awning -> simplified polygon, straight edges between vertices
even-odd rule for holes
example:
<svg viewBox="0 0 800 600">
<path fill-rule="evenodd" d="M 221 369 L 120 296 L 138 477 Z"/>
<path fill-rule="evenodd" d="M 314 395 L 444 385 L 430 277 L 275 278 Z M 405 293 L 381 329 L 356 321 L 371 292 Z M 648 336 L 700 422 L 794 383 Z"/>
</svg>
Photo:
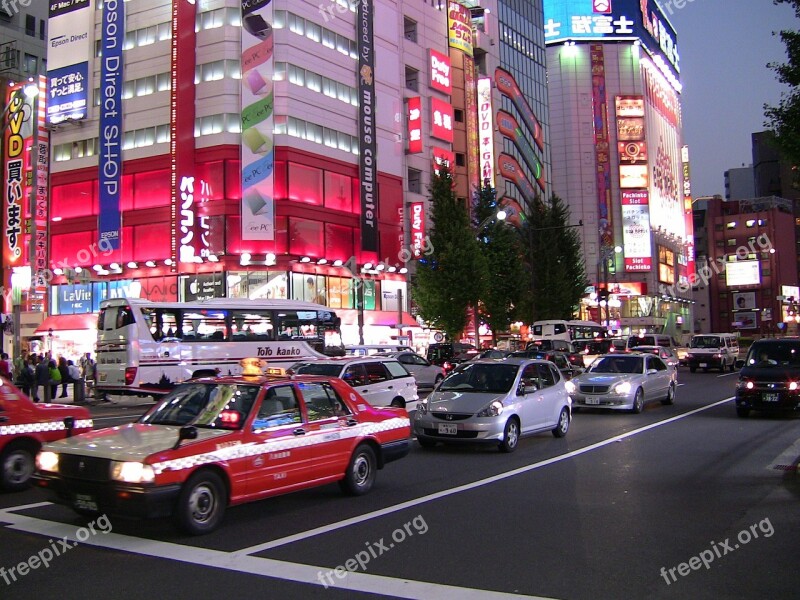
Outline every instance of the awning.
<svg viewBox="0 0 800 600">
<path fill-rule="evenodd" d="M 56 315 L 47 317 L 35 330 L 33 334 L 46 334 L 51 331 L 66 331 L 89 330 L 97 329 L 97 315 L 93 313 L 87 313 L 84 314 Z"/>
</svg>

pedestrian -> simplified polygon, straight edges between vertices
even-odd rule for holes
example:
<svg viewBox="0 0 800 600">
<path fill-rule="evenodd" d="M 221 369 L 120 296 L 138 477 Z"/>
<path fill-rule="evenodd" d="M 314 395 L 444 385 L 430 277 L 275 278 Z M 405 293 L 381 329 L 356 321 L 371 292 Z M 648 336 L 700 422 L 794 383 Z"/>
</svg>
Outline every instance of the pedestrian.
<svg viewBox="0 0 800 600">
<path fill-rule="evenodd" d="M 34 369 L 29 360 L 26 360 L 20 368 L 19 374 L 15 380 L 15 385 L 27 396 L 32 397 L 31 391 L 34 387 L 35 378 Z"/>
<path fill-rule="evenodd" d="M 80 370 L 82 377 L 86 380 L 93 379 L 94 367 L 94 362 L 92 358 L 90 352 L 86 352 L 85 355 L 80 358 L 79 363 Z"/>
<path fill-rule="evenodd" d="M 50 360 L 49 365 L 48 363 L 51 391 L 50 395 L 51 399 L 55 399 L 58 391 L 58 387 L 62 380 L 61 372 L 58 368 L 56 361 Z"/>
<path fill-rule="evenodd" d="M 49 393 L 48 392 L 50 384 L 50 376 L 48 363 L 44 361 L 44 357 L 40 355 L 36 358 L 34 391 L 34 402 L 39 402 L 38 388 L 43 386 L 45 399 L 48 400 Z"/>
<path fill-rule="evenodd" d="M 0 375 L 6 379 L 11 380 L 12 376 L 11 370 L 11 366 L 8 359 L 9 359 L 8 354 L 3 351 L 0 355 Z"/>
<path fill-rule="evenodd" d="M 20 355 L 16 356 L 13 361 L 14 379 L 17 380 L 20 378 L 24 367 L 27 367 L 28 363 L 28 350 L 23 350 Z"/>
<path fill-rule="evenodd" d="M 67 359 L 63 355 L 59 357 L 57 367 L 60 373 L 62 386 L 62 392 L 60 398 L 67 398 L 67 385 L 72 382 L 71 378 L 69 374 Z"/>
</svg>

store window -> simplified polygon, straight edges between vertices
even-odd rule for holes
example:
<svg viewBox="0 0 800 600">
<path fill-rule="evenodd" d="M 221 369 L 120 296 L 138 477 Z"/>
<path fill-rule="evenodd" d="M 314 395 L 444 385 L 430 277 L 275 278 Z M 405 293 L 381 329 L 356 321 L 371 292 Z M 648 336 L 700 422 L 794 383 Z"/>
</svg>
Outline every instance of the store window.
<svg viewBox="0 0 800 600">
<path fill-rule="evenodd" d="M 325 171 L 324 178 L 324 203 L 327 208 L 349 212 L 353 211 L 352 182 L 350 176 L 334 173 L 329 171 Z"/>
<path fill-rule="evenodd" d="M 323 185 L 322 170 L 313 167 L 309 167 L 290 162 L 288 166 L 289 190 L 288 196 L 290 200 L 316 205 L 321 205 L 323 196 Z"/>
</svg>

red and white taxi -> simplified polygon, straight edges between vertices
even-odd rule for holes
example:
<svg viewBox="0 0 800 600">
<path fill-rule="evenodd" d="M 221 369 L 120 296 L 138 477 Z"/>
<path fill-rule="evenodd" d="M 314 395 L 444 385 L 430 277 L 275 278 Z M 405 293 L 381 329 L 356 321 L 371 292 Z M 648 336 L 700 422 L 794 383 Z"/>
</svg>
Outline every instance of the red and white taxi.
<svg viewBox="0 0 800 600">
<path fill-rule="evenodd" d="M 4 379 L 0 377 L 0 470 L 0 487 L 9 491 L 24 489 L 29 483 L 34 471 L 34 459 L 42 444 L 48 442 L 90 431 L 93 425 L 90 413 L 86 408 L 67 405 L 33 403 L 30 399 L 17 388 Z"/>
<path fill-rule="evenodd" d="M 347 494 L 359 495 L 370 491 L 378 468 L 409 453 L 410 421 L 404 408 L 373 408 L 352 388 L 338 378 L 314 376 L 275 377 L 262 375 L 197 379 L 178 386 L 136 423 L 100 430 L 79 438 L 48 444 L 38 456 L 36 479 L 39 486 L 50 490 L 50 497 L 82 514 L 104 513 L 133 517 L 160 517 L 173 515 L 181 528 L 192 534 L 208 533 L 220 524 L 226 507 L 336 481 Z"/>
</svg>

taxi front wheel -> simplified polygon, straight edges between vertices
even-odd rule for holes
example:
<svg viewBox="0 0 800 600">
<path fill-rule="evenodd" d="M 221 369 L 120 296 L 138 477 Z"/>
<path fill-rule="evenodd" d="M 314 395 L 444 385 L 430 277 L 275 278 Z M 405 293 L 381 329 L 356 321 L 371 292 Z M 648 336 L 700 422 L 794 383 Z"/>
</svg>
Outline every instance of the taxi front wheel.
<svg viewBox="0 0 800 600">
<path fill-rule="evenodd" d="M 2 454 L 0 458 L 0 466 L 2 469 L 0 482 L 0 486 L 8 491 L 19 491 L 27 488 L 30 482 L 30 478 L 34 471 L 34 452 L 28 447 L 21 445 L 9 446 Z"/>
<path fill-rule="evenodd" d="M 372 488 L 375 478 L 377 461 L 373 450 L 369 445 L 362 444 L 355 449 L 345 474 L 345 478 L 339 482 L 341 489 L 347 494 L 356 496 L 366 494 Z"/>
<path fill-rule="evenodd" d="M 193 535 L 201 535 L 211 532 L 219 525 L 223 518 L 227 502 L 224 483 L 218 474 L 210 471 L 195 473 L 183 487 L 179 497 L 176 513 L 177 522 L 180 528 Z"/>
</svg>

